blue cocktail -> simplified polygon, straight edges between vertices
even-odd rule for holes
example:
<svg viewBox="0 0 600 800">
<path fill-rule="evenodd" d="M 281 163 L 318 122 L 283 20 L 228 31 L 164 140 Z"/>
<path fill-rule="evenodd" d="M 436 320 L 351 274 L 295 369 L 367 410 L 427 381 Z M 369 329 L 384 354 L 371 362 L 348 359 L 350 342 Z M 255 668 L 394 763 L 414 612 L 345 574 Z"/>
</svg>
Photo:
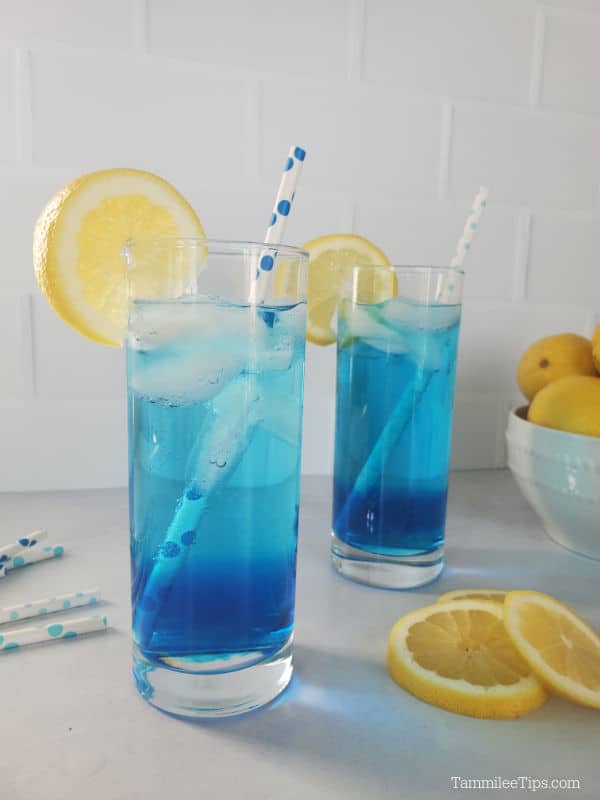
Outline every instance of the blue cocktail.
<svg viewBox="0 0 600 800">
<path fill-rule="evenodd" d="M 454 270 L 396 269 L 397 295 L 378 303 L 361 304 L 354 291 L 354 299 L 342 300 L 339 313 L 332 555 L 335 567 L 346 576 L 371 584 L 399 588 L 419 585 L 433 579 L 442 569 L 447 487 L 460 309 L 461 274 Z"/>
<path fill-rule="evenodd" d="M 131 298 L 127 354 L 129 404 L 131 552 L 134 649 L 134 673 L 139 691 L 155 705 L 182 715 L 221 716 L 259 706 L 280 692 L 291 677 L 291 641 L 293 632 L 304 351 L 305 310 L 302 282 L 305 257 L 292 249 L 278 248 L 276 259 L 297 261 L 298 296 L 267 299 L 261 308 L 229 299 L 247 293 L 246 274 L 252 275 L 254 250 L 250 245 L 241 255 L 232 245 L 209 243 L 205 263 L 194 269 L 194 286 L 176 297 L 160 299 Z M 235 273 L 230 293 L 218 286 L 228 269 Z"/>
</svg>

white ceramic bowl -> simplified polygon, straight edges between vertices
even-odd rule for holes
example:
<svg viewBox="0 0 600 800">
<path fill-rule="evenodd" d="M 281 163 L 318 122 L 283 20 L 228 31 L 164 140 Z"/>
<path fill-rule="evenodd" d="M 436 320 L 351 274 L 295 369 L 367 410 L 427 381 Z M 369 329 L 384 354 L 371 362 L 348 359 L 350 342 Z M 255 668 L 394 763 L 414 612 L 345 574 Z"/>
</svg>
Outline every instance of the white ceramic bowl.
<svg viewBox="0 0 600 800">
<path fill-rule="evenodd" d="M 527 407 L 513 409 L 510 413 L 507 432 L 508 464 L 522 492 L 539 516 L 548 535 L 559 544 L 578 553 L 600 560 L 600 438 L 568 433 L 539 426 L 526 420 Z"/>
</svg>

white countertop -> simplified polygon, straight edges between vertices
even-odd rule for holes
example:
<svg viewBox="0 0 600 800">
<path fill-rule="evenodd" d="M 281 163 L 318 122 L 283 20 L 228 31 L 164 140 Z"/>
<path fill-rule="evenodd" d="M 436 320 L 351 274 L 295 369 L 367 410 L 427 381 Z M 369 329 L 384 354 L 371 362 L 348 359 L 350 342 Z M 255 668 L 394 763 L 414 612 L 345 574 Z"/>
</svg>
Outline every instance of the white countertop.
<svg viewBox="0 0 600 800">
<path fill-rule="evenodd" d="M 185 800 L 211 797 L 265 800 L 314 800 L 318 798 L 434 798 L 458 796 L 449 783 L 453 775 L 467 778 L 564 777 L 581 779 L 582 790 L 550 795 L 596 799 L 600 782 L 598 748 L 599 714 L 552 698 L 538 711 L 515 722 L 481 721 L 451 714 L 417 701 L 390 681 L 384 667 L 385 640 L 394 621 L 406 611 L 432 601 L 440 592 L 465 586 L 539 589 L 558 595 L 600 629 L 599 589 L 600 563 L 571 554 L 549 541 L 507 472 L 471 472 L 452 475 L 448 524 L 446 569 L 435 584 L 405 593 L 366 588 L 341 578 L 328 566 L 330 482 L 323 478 L 304 478 L 299 551 L 295 655 L 296 675 L 289 689 L 271 706 L 243 717 L 208 723 L 185 723 L 154 710 L 137 695 L 130 677 L 128 523 L 125 490 L 0 495 L 1 542 L 38 527 L 48 527 L 51 542 L 65 544 L 65 557 L 12 572 L 0 585 L 1 606 L 99 585 L 105 594 L 112 630 L 92 637 L 0 655 L 1 687 L 0 800 Z M 470 797 L 524 796 L 524 791 L 474 791 L 467 793 Z"/>
</svg>

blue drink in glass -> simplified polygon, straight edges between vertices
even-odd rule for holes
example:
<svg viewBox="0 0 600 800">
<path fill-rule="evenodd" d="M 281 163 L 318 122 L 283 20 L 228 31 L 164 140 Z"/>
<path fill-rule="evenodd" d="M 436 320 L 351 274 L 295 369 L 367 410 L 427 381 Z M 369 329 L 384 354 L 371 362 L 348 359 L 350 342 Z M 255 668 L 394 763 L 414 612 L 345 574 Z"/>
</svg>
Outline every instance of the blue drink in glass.
<svg viewBox="0 0 600 800">
<path fill-rule="evenodd" d="M 131 302 L 127 353 L 129 412 L 131 565 L 135 679 L 140 693 L 158 707 L 186 716 L 223 716 L 259 706 L 280 692 L 291 677 L 291 646 L 294 618 L 295 572 L 298 516 L 305 315 L 305 302 L 255 306 L 194 295 L 164 300 L 135 300 Z"/>
<path fill-rule="evenodd" d="M 437 292 L 424 277 L 430 270 L 412 270 L 410 283 L 412 291 L 405 297 L 402 271 L 397 270 L 399 295 L 373 305 L 344 299 L 339 308 L 332 556 L 335 567 L 347 576 L 366 583 L 395 588 L 406 588 L 428 582 L 437 576 L 443 567 L 443 550 L 457 348 L 460 316 L 459 296 L 456 292 L 445 302 L 436 301 Z"/>
</svg>

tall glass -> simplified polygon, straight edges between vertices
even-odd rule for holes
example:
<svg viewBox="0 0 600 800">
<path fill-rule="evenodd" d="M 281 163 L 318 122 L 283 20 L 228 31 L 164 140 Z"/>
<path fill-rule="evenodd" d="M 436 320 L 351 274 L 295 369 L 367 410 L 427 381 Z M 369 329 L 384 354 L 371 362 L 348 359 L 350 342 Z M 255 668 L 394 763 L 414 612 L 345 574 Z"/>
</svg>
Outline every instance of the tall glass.
<svg viewBox="0 0 600 800">
<path fill-rule="evenodd" d="M 292 247 L 195 239 L 158 239 L 130 242 L 126 247 L 130 293 L 127 353 L 129 416 L 131 571 L 133 624 L 133 673 L 139 693 L 153 705 L 175 714 L 192 717 L 226 716 L 257 708 L 281 692 L 291 678 L 305 337 L 305 289 L 307 253 Z M 272 271 L 260 273 L 261 306 L 250 302 L 259 262 L 271 256 Z"/>
<path fill-rule="evenodd" d="M 336 569 L 347 577 L 366 584 L 397 589 L 415 587 L 433 580 L 442 571 L 445 520 L 455 377 L 463 274 L 457 269 L 403 267 L 377 268 L 357 266 L 339 306 L 337 357 L 336 425 L 331 559 Z"/>
</svg>

